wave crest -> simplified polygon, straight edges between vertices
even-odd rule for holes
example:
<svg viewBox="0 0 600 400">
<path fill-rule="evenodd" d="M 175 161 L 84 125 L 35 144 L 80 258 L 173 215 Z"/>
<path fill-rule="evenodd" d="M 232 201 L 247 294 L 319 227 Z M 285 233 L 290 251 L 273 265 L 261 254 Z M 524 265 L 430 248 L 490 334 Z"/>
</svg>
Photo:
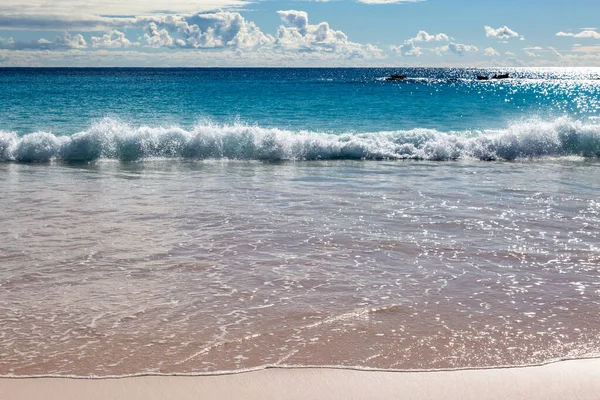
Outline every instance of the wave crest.
<svg viewBox="0 0 600 400">
<path fill-rule="evenodd" d="M 200 124 L 189 130 L 178 127 L 135 127 L 117 120 L 106 118 L 92 125 L 88 130 L 69 136 L 56 136 L 47 132 L 36 132 L 19 138 L 14 132 L 0 132 L 0 161 L 37 162 L 60 160 L 71 162 L 91 162 L 102 158 L 132 161 L 156 157 L 194 159 L 230 159 L 274 161 L 287 160 L 372 159 L 456 160 L 462 158 L 474 158 L 484 160 L 511 160 L 521 158 L 552 156 L 569 156 L 600 157 L 600 125 L 575 121 L 565 117 L 550 122 L 532 121 L 511 125 L 507 129 L 481 132 L 443 132 L 427 129 L 365 133 L 353 133 L 337 134 L 265 128 L 241 124 L 228 125 Z"/>
</svg>

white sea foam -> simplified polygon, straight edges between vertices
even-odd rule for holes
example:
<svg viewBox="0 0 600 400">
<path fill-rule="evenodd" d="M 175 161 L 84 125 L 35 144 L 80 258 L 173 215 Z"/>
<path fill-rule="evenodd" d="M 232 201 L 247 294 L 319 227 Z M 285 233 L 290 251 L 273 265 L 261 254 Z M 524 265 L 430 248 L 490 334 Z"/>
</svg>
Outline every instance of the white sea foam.
<svg viewBox="0 0 600 400">
<path fill-rule="evenodd" d="M 134 126 L 114 119 L 106 118 L 92 125 L 89 129 L 70 136 L 56 136 L 47 132 L 37 132 L 18 137 L 15 133 L 0 131 L 0 161 L 37 162 L 60 160 L 71 162 L 88 162 L 103 158 L 132 161 L 155 157 L 195 159 L 232 159 L 273 161 L 292 160 L 363 159 L 404 159 L 449 160 L 472 158 L 484 160 L 510 160 L 519 158 L 575 156 L 600 157 L 600 124 L 577 121 L 564 117 L 548 122 L 538 120 L 516 123 L 505 129 L 484 131 L 444 132 L 418 128 L 413 130 L 337 134 L 307 131 L 296 131 L 239 124 L 228 125 L 200 124 L 189 130 L 178 127 L 162 127 Z"/>
<path fill-rule="evenodd" d="M 184 377 L 217 376 L 239 374 L 266 370 L 269 369 L 313 369 L 326 370 L 331 369 L 336 370 L 357 371 L 406 373 L 447 372 L 468 371 L 489 370 L 512 369 L 539 367 L 560 363 L 576 362 L 587 360 L 598 360 L 600 357 L 596 355 L 584 357 L 558 357 L 542 362 L 527 364 L 503 365 L 495 365 L 480 367 L 433 368 L 408 369 L 394 368 L 380 368 L 361 365 L 339 365 L 299 364 L 286 364 L 280 363 L 263 365 L 254 367 L 206 372 L 181 372 L 163 373 L 154 371 L 125 374 L 110 374 L 103 375 L 99 374 L 89 375 L 65 374 L 30 374 L 24 375 L 11 373 L 9 374 L 1 374 L 0 378 L 4 379 L 11 378 L 21 379 L 36 378 L 49 378 L 95 380 L 114 379 L 149 377 Z"/>
</svg>

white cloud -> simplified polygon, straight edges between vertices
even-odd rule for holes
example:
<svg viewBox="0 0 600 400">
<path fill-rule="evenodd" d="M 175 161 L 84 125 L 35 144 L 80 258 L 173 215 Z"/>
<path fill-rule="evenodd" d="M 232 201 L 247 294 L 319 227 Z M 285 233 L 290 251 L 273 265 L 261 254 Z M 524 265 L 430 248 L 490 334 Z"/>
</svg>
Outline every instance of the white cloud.
<svg viewBox="0 0 600 400">
<path fill-rule="evenodd" d="M 447 45 L 440 47 L 434 49 L 434 52 L 440 55 L 447 53 L 452 53 L 463 57 L 465 53 L 478 52 L 478 47 L 469 45 L 454 43 L 452 42 Z"/>
<path fill-rule="evenodd" d="M 313 52 L 334 53 L 347 59 L 366 58 L 381 59 L 386 57 L 381 49 L 371 44 L 362 44 L 350 41 L 345 33 L 331 28 L 328 23 L 310 24 L 307 13 L 302 10 L 277 11 L 285 25 L 280 26 L 275 36 L 263 33 L 255 23 L 247 20 L 238 12 L 221 11 L 188 15 L 162 15 L 120 18 L 115 19 L 126 25 L 144 29 L 143 42 L 146 47 L 172 49 L 217 49 L 221 51 L 228 49 L 245 52 L 263 49 L 271 53 L 291 52 L 306 53 Z M 53 42 L 43 39 L 37 42 L 11 43 L 5 40 L 0 42 L 0 48 L 17 50 L 22 49 L 61 49 L 84 48 L 87 44 L 81 34 L 74 35 L 66 34 Z M 141 45 L 128 39 L 122 31 L 111 28 L 105 35 L 92 37 L 90 45 L 94 48 L 124 48 Z"/>
<path fill-rule="evenodd" d="M 280 26 L 277 36 L 278 45 L 285 49 L 290 49 L 306 51 L 334 51 L 338 45 L 342 47 L 348 43 L 348 37 L 341 31 L 332 30 L 327 22 L 322 22 L 317 25 L 310 25 L 308 21 L 308 16 L 306 12 L 294 10 L 288 10 L 286 11 L 278 11 L 282 21 L 289 25 L 288 27 Z"/>
<path fill-rule="evenodd" d="M 87 47 L 87 43 L 81 34 L 72 35 L 67 32 L 62 36 L 57 36 L 55 40 L 54 45 L 58 48 L 72 48 L 74 49 Z"/>
<path fill-rule="evenodd" d="M 400 55 L 409 57 L 413 56 L 417 57 L 421 55 L 422 54 L 421 49 L 421 48 L 415 46 L 414 42 L 411 40 L 407 40 L 403 45 L 395 46 L 391 46 L 390 49 L 394 52 Z"/>
<path fill-rule="evenodd" d="M 87 48 L 87 43 L 81 34 L 72 35 L 67 32 L 61 36 L 56 36 L 53 41 L 43 38 L 37 40 L 27 42 L 15 41 L 12 37 L 6 40 L 0 40 L 0 49 L 27 50 L 27 49 L 38 50 L 54 50 L 77 49 Z"/>
<path fill-rule="evenodd" d="M 501 40 L 507 40 L 511 38 L 515 38 L 519 37 L 522 39 L 518 33 L 512 30 L 506 26 L 495 29 L 489 26 L 485 26 L 484 29 L 485 29 L 486 37 Z"/>
<path fill-rule="evenodd" d="M 247 50 L 263 45 L 271 45 L 275 39 L 270 35 L 263 34 L 254 22 L 247 21 L 241 14 L 234 12 L 219 11 L 214 13 L 200 13 L 188 16 L 176 15 L 140 19 L 140 22 L 147 22 L 144 38 L 150 47 L 175 47 L 201 49 L 206 48 L 219 48 L 230 47 Z"/>
<path fill-rule="evenodd" d="M 431 35 L 427 32 L 422 30 L 417 33 L 417 34 L 415 38 L 408 40 L 413 40 L 417 42 L 421 42 L 442 41 L 449 41 L 449 37 L 446 34 L 442 33 Z"/>
<path fill-rule="evenodd" d="M 417 57 L 422 55 L 422 49 L 414 44 L 417 42 L 430 42 L 449 41 L 450 39 L 447 34 L 442 33 L 434 34 L 430 34 L 424 30 L 420 30 L 414 38 L 406 39 L 402 45 L 392 46 L 390 48 L 392 51 L 400 55 L 409 57 L 413 56 Z"/>
<path fill-rule="evenodd" d="M 0 66 L 143 66 L 166 67 L 170 66 L 183 67 L 192 65 L 209 67 L 260 66 L 286 67 L 291 66 L 323 66 L 332 67 L 365 66 L 386 67 L 397 66 L 397 62 L 391 63 L 369 58 L 346 58 L 343 54 L 310 52 L 284 52 L 273 49 L 261 48 L 251 52 L 242 52 L 229 48 L 216 52 L 212 51 L 204 52 L 177 49 L 160 52 L 145 49 L 143 47 L 136 49 L 125 49 L 118 51 L 107 49 L 100 49 L 92 51 L 75 49 L 64 51 L 26 50 L 0 50 Z M 458 57 L 449 57 L 444 59 L 444 65 L 454 67 L 508 67 L 512 66 L 535 67 L 550 67 L 559 65 L 565 67 L 600 67 L 600 45 L 592 52 L 586 53 L 567 53 L 559 61 L 555 58 L 549 59 L 543 57 L 519 59 L 515 57 L 507 57 L 501 60 L 491 58 L 476 60 Z"/>
<path fill-rule="evenodd" d="M 144 37 L 148 45 L 148 46 L 157 48 L 162 47 L 174 47 L 174 41 L 167 30 L 166 28 L 159 29 L 156 23 L 150 22 L 146 28 L 146 32 L 144 35 Z"/>
<path fill-rule="evenodd" d="M 494 49 L 495 48 L 489 47 L 485 49 L 485 56 L 491 56 L 489 57 L 498 56 L 501 55 Z"/>
<path fill-rule="evenodd" d="M 597 46 L 598 48 L 597 52 L 591 52 L 584 54 L 569 54 L 565 55 L 561 58 L 561 62 L 563 65 L 576 66 L 586 67 L 595 66 L 600 66 L 600 46 Z"/>
<path fill-rule="evenodd" d="M 525 54 L 530 57 L 535 58 L 543 57 L 545 55 L 552 55 L 561 59 L 564 56 L 557 50 L 551 46 L 545 47 L 535 46 L 530 47 L 526 47 L 522 49 Z"/>
<path fill-rule="evenodd" d="M 273 49 L 258 49 L 252 52 L 240 52 L 233 49 L 226 49 L 216 52 L 203 52 L 183 50 L 174 50 L 159 52 L 145 50 L 141 48 L 137 50 L 126 49 L 119 51 L 113 51 L 106 49 L 102 49 L 91 51 L 73 50 L 58 52 L 54 51 L 24 50 L 0 50 L 0 65 L 5 66 L 129 66 L 176 67 L 196 66 L 211 67 L 226 67 L 245 66 L 262 67 L 266 66 L 279 67 L 299 66 L 308 67 L 317 65 L 327 67 L 368 66 L 381 66 L 372 58 L 356 58 L 348 59 L 344 54 L 315 52 L 311 53 L 284 52 Z"/>
<path fill-rule="evenodd" d="M 92 31 L 116 29 L 121 29 L 135 25 L 135 19 L 130 16 L 145 17 L 160 15 L 188 15 L 199 12 L 240 9 L 261 0 L 170 0 L 166 2 L 162 0 L 127 1 L 119 0 L 95 0 L 91 1 L 71 0 L 29 0 L 15 1 L 5 0 L 0 2 L 0 28 L 35 30 L 69 30 Z M 367 4 L 389 4 L 416 3 L 426 0 L 355 0 Z"/>
<path fill-rule="evenodd" d="M 573 52 L 584 53 L 600 53 L 600 45 L 584 46 L 578 45 L 580 46 L 574 46 L 573 51 L 572 49 Z"/>
<path fill-rule="evenodd" d="M 526 55 L 530 57 L 539 57 L 539 55 L 538 54 L 527 50 L 523 50 Z"/>
<path fill-rule="evenodd" d="M 563 57 L 561 53 L 553 47 L 549 46 L 548 45 L 548 49 L 552 52 L 552 54 L 559 58 L 561 58 Z"/>
<path fill-rule="evenodd" d="M 588 29 L 576 34 L 574 33 L 559 32 L 555 34 L 558 37 L 564 37 L 583 38 L 600 39 L 600 33 L 599 33 L 594 30 Z"/>
<path fill-rule="evenodd" d="M 12 2 L 4 1 L 0 2 L 0 27 L 18 29 L 56 30 L 73 29 L 84 30 L 121 28 L 132 22 L 132 18 L 122 18 L 106 17 L 109 9 L 111 16 L 144 16 L 155 15 L 161 11 L 165 14 L 190 14 L 194 12 L 240 7 L 250 4 L 252 1 L 240 0 L 170 0 L 166 2 L 162 0 L 129 1 L 115 0 L 97 0 L 84 2 L 80 0 L 61 0 L 57 1 L 39 0 L 23 0 L 19 2 Z"/>
<path fill-rule="evenodd" d="M 506 51 L 504 54 L 509 57 L 516 57 L 516 54 L 514 52 Z"/>
<path fill-rule="evenodd" d="M 308 25 L 308 15 L 305 11 L 289 10 L 287 11 L 277 11 L 281 19 L 289 25 L 296 27 L 301 34 L 306 34 Z"/>
<path fill-rule="evenodd" d="M 0 48 L 2 48 L 4 46 L 10 46 L 14 45 L 15 42 L 13 37 L 6 38 L 0 37 Z"/>
<path fill-rule="evenodd" d="M 98 48 L 127 48 L 133 46 L 139 46 L 138 42 L 133 43 L 128 39 L 126 38 L 124 33 L 116 30 L 113 30 L 100 37 L 91 37 L 91 47 Z"/>
<path fill-rule="evenodd" d="M 344 32 L 332 29 L 326 21 L 315 25 L 310 24 L 307 13 L 303 11 L 293 10 L 282 10 L 277 12 L 282 20 L 287 26 L 280 26 L 276 36 L 275 44 L 279 49 L 306 52 L 328 52 L 344 54 L 349 57 L 375 57 L 380 58 L 384 56 L 378 47 L 369 44 L 364 45 L 350 41 Z"/>
</svg>

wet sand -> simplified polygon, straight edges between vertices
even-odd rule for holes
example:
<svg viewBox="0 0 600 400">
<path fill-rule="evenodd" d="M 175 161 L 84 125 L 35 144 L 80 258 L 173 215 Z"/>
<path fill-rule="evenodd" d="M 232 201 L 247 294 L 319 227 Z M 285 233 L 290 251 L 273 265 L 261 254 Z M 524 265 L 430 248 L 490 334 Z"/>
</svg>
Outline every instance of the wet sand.
<svg viewBox="0 0 600 400">
<path fill-rule="evenodd" d="M 559 362 L 535 367 L 430 372 L 383 372 L 313 368 L 272 369 L 229 375 L 197 376 L 155 376 L 109 379 L 29 378 L 0 378 L 0 400 L 26 400 L 30 399 L 61 400 L 81 399 L 96 400 L 121 399 L 136 400 L 172 399 L 176 400 L 206 398 L 211 399 L 394 399 L 404 398 L 416 400 L 433 399 L 455 400 L 508 399 L 540 400 L 545 399 L 584 399 L 597 400 L 600 395 L 600 358 Z"/>
</svg>

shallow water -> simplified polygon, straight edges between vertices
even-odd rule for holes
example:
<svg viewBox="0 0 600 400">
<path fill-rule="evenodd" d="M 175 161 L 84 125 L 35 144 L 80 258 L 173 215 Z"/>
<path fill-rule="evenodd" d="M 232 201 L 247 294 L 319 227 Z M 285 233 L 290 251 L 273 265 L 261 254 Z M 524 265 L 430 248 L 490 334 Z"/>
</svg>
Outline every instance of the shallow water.
<svg viewBox="0 0 600 400">
<path fill-rule="evenodd" d="M 120 376 L 150 373 L 214 373 L 284 365 L 422 370 L 541 364 L 556 358 L 600 357 L 600 69 L 509 69 L 512 80 L 477 82 L 476 75 L 491 75 L 500 71 L 473 69 L 0 69 L 0 375 Z M 395 72 L 409 75 L 405 82 L 387 82 L 383 78 Z"/>
<path fill-rule="evenodd" d="M 321 161 L 268 163 L 241 161 L 186 162 L 169 160 L 128 163 L 102 161 L 89 165 L 0 163 L 0 237 L 0 375 L 73 375 L 100 376 L 145 373 L 205 373 L 277 365 L 333 365 L 395 369 L 432 369 L 534 364 L 554 359 L 597 356 L 600 345 L 600 201 L 600 164 L 596 159 L 558 158 L 509 162 Z"/>
</svg>

